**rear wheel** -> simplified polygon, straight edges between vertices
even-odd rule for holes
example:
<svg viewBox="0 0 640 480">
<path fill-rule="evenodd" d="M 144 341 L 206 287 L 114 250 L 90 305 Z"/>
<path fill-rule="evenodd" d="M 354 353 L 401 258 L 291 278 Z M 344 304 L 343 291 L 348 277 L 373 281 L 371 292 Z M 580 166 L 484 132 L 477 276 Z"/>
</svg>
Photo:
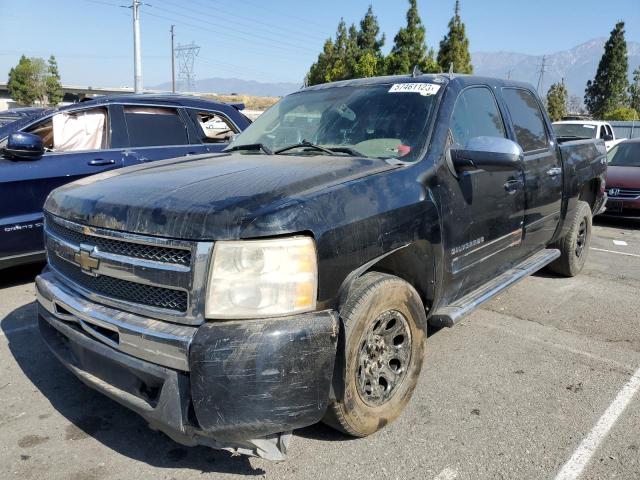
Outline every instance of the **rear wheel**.
<svg viewBox="0 0 640 480">
<path fill-rule="evenodd" d="M 583 268 L 587 257 L 591 239 L 592 221 L 592 214 L 591 209 L 588 203 L 583 201 L 578 201 L 571 223 L 569 231 L 563 238 L 557 241 L 554 247 L 559 249 L 561 253 L 560 257 L 549 265 L 549 269 L 557 273 L 568 277 L 572 277 L 578 274 Z"/>
<path fill-rule="evenodd" d="M 324 422 L 343 432 L 358 437 L 370 435 L 398 417 L 410 399 L 420 374 L 425 348 L 425 335 L 422 327 L 427 324 L 424 307 L 416 290 L 407 282 L 391 275 L 374 272 L 365 275 L 356 281 L 340 314 L 344 325 L 344 346 L 340 354 L 342 362 L 335 379 L 343 397 L 329 407 Z"/>
</svg>

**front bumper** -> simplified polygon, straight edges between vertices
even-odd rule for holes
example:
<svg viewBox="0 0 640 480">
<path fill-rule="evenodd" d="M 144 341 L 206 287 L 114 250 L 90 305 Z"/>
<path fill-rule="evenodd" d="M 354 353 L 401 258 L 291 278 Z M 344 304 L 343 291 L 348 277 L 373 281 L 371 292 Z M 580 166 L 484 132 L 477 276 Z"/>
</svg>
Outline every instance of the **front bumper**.
<svg viewBox="0 0 640 480">
<path fill-rule="evenodd" d="M 284 458 L 291 430 L 316 423 L 322 418 L 328 405 L 336 348 L 338 321 L 336 313 L 331 311 L 318 312 L 277 319 L 204 323 L 199 327 L 183 326 L 143 318 L 89 302 L 64 284 L 50 271 L 37 277 L 39 327 L 44 341 L 59 360 L 86 384 L 141 415 L 154 428 L 162 431 L 178 442 L 187 445 L 203 445 L 276 460 Z"/>
<path fill-rule="evenodd" d="M 628 218 L 640 218 L 640 199 L 620 199 L 613 197 L 609 197 L 606 206 L 606 211 L 602 214 L 611 217 Z"/>
</svg>

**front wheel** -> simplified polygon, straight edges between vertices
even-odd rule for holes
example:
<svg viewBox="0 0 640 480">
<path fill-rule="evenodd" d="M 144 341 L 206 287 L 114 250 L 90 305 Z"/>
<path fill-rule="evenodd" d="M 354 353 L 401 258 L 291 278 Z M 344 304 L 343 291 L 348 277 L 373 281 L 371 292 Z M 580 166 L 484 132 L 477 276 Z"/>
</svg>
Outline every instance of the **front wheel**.
<svg viewBox="0 0 640 480">
<path fill-rule="evenodd" d="M 569 231 L 564 237 L 557 241 L 554 247 L 559 249 L 561 253 L 560 257 L 549 265 L 549 269 L 558 274 L 569 277 L 576 276 L 583 268 L 586 261 L 591 239 L 592 223 L 592 214 L 591 209 L 588 203 L 583 201 L 578 201 L 571 223 Z"/>
<path fill-rule="evenodd" d="M 342 398 L 330 406 L 324 419 L 325 423 L 349 435 L 360 437 L 370 435 L 397 418 L 408 403 L 418 380 L 424 358 L 426 314 L 421 300 L 415 289 L 402 279 L 386 274 L 371 272 L 356 280 L 340 313 L 344 328 L 344 345 L 341 354 L 340 371 L 336 373 L 335 381 L 342 392 Z"/>
</svg>

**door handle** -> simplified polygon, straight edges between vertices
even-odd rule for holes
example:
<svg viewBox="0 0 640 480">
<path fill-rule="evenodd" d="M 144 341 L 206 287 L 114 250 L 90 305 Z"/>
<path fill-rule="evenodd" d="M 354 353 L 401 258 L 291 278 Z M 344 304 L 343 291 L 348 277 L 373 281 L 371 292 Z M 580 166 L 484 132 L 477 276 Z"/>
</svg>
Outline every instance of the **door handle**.
<svg viewBox="0 0 640 480">
<path fill-rule="evenodd" d="M 111 159 L 93 159 L 88 162 L 88 165 L 93 166 L 102 166 L 115 164 L 115 160 Z"/>
<path fill-rule="evenodd" d="M 517 190 L 522 186 L 522 182 L 520 180 L 516 179 L 509 179 L 504 185 L 505 190 L 511 195 L 516 193 Z"/>
<path fill-rule="evenodd" d="M 547 172 L 546 172 L 548 176 L 553 177 L 554 177 L 561 174 L 562 173 L 562 169 L 558 167 L 557 167 L 549 169 Z"/>
</svg>

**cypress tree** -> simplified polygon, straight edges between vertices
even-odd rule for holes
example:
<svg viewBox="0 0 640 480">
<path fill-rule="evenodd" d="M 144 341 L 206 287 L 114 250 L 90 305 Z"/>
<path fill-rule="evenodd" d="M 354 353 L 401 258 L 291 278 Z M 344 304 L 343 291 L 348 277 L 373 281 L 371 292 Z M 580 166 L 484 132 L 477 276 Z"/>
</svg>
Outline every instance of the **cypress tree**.
<svg viewBox="0 0 640 480">
<path fill-rule="evenodd" d="M 633 71 L 633 81 L 628 90 L 630 102 L 629 104 L 630 108 L 634 109 L 640 113 L 640 66 Z"/>
<path fill-rule="evenodd" d="M 349 61 L 347 52 L 349 41 L 349 34 L 343 18 L 342 17 L 337 29 L 335 44 L 335 53 L 333 62 L 330 66 L 330 81 L 335 81 L 349 78 Z"/>
<path fill-rule="evenodd" d="M 451 64 L 455 72 L 469 74 L 473 73 L 473 68 L 469 51 L 469 42 L 466 36 L 465 30 L 465 26 L 460 17 L 460 1 L 456 0 L 454 16 L 451 19 L 448 25 L 449 31 L 440 43 L 437 61 L 442 71 L 449 71 Z"/>
<path fill-rule="evenodd" d="M 359 30 L 353 23 L 347 30 L 346 24 L 342 18 L 336 30 L 335 40 L 330 38 L 325 42 L 323 50 L 319 55 L 317 60 L 311 67 L 305 78 L 305 85 L 312 85 L 345 79 L 375 76 L 384 73 L 384 57 L 381 50 L 385 40 L 384 34 L 379 38 L 380 29 L 376 18 L 370 6 L 368 11 L 361 21 Z"/>
<path fill-rule="evenodd" d="M 562 120 L 566 113 L 568 100 L 568 92 L 563 82 L 559 83 L 554 83 L 549 90 L 546 97 L 546 103 L 549 116 L 553 122 Z"/>
<path fill-rule="evenodd" d="M 348 57 L 348 48 L 351 52 L 355 39 L 351 38 L 346 26 L 344 19 L 341 19 L 336 32 L 335 41 L 331 39 L 326 39 L 323 50 L 319 55 L 317 60 L 311 67 L 309 72 L 306 77 L 306 85 L 314 85 L 349 78 L 353 64 Z M 355 34 L 351 28 L 351 37 Z"/>
<path fill-rule="evenodd" d="M 388 74 L 406 74 L 411 73 L 414 67 L 418 66 L 422 72 L 438 72 L 440 69 L 435 60 L 433 50 L 427 48 L 425 41 L 426 31 L 418 13 L 417 0 L 409 0 L 410 5 L 406 15 L 407 25 L 399 30 L 394 39 L 394 45 L 386 62 L 386 70 Z"/>
<path fill-rule="evenodd" d="M 358 57 L 354 72 L 356 77 L 370 77 L 384 73 L 384 57 L 381 50 L 385 42 L 385 37 L 384 33 L 379 39 L 380 28 L 376 17 L 373 13 L 372 7 L 370 5 L 363 19 L 360 22 L 360 29 L 357 34 Z"/>
<path fill-rule="evenodd" d="M 629 85 L 628 78 L 628 63 L 627 46 L 624 35 L 624 22 L 617 23 L 604 47 L 604 53 L 599 63 L 595 79 L 587 82 L 584 100 L 589 113 L 598 118 L 602 118 L 608 112 L 628 105 L 627 89 Z"/>
<path fill-rule="evenodd" d="M 332 39 L 327 39 L 323 47 L 323 51 L 319 55 L 317 60 L 310 68 L 310 70 L 305 79 L 305 86 L 314 85 L 329 82 L 331 81 L 331 71 L 330 66 L 332 65 L 335 55 L 335 45 Z"/>
<path fill-rule="evenodd" d="M 55 106 L 63 99 L 63 95 L 60 76 L 56 59 L 52 54 L 48 59 L 47 75 L 45 79 L 45 87 L 46 95 L 49 105 Z"/>
</svg>

